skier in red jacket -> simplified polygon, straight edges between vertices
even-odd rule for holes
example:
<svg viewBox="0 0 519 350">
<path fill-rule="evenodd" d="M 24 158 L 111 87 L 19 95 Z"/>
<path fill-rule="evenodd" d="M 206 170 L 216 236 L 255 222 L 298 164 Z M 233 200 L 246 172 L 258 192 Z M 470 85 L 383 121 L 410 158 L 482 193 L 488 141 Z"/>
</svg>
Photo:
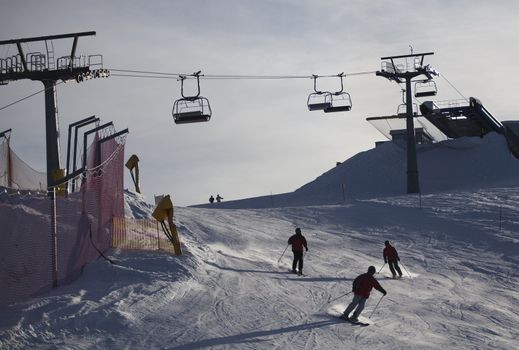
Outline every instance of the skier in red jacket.
<svg viewBox="0 0 519 350">
<path fill-rule="evenodd" d="M 307 242 L 305 238 L 301 233 L 300 227 L 295 229 L 296 234 L 292 235 L 288 240 L 288 244 L 292 246 L 292 250 L 294 257 L 292 267 L 292 272 L 301 275 L 303 268 L 303 246 L 308 252 Z M 295 269 L 298 267 L 298 270 Z"/>
<path fill-rule="evenodd" d="M 401 261 L 396 250 L 390 243 L 390 242 L 386 240 L 385 243 L 385 247 L 383 251 L 383 254 L 384 262 L 389 264 L 389 267 L 392 274 L 392 277 L 395 278 L 396 276 L 396 272 L 398 272 L 400 278 L 402 277 L 402 273 L 397 261 Z"/>
<path fill-rule="evenodd" d="M 358 322 L 358 318 L 364 308 L 366 302 L 369 297 L 371 290 L 374 288 L 386 295 L 387 293 L 373 276 L 375 274 L 376 270 L 374 266 L 370 266 L 367 273 L 359 275 L 353 282 L 353 286 L 352 290 L 354 294 L 353 300 L 348 306 L 341 317 L 345 319 L 349 320 L 353 322 Z M 355 308 L 355 310 L 353 314 L 350 318 L 349 315 Z"/>
</svg>

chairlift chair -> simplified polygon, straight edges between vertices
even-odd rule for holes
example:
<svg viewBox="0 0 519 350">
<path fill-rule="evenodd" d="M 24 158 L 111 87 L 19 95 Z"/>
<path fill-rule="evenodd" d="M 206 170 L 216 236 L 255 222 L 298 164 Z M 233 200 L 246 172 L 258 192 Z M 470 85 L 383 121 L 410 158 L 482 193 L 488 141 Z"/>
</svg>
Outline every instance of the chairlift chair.
<svg viewBox="0 0 519 350">
<path fill-rule="evenodd" d="M 206 122 L 210 120 L 212 113 L 208 98 L 200 96 L 200 88 L 199 77 L 200 71 L 192 75 L 196 77 L 198 90 L 196 95 L 192 96 L 185 96 L 183 90 L 183 83 L 186 78 L 185 76 L 180 76 L 181 84 L 181 92 L 182 98 L 175 101 L 172 110 L 172 115 L 176 124 L 182 124 L 202 122 Z"/>
<path fill-rule="evenodd" d="M 415 85 L 415 97 L 419 98 L 420 97 L 424 97 L 435 96 L 437 93 L 437 88 L 436 83 L 432 80 L 424 80 L 426 81 L 416 82 Z"/>
<path fill-rule="evenodd" d="M 330 94 L 328 97 L 330 105 L 324 109 L 324 113 L 339 112 L 350 111 L 352 107 L 351 97 L 349 93 L 343 91 L 343 76 L 344 72 L 337 75 L 339 76 L 341 83 L 341 90 Z"/>
<path fill-rule="evenodd" d="M 331 94 L 330 92 L 326 92 L 316 91 L 318 92 L 311 93 L 308 97 L 307 104 L 310 111 L 320 110 L 324 110 L 330 107 L 331 107 Z"/>
<path fill-rule="evenodd" d="M 314 79 L 314 92 L 309 95 L 307 100 L 307 104 L 309 111 L 322 110 L 331 107 L 331 97 L 330 99 L 331 93 L 324 91 L 318 91 L 316 88 L 316 81 L 318 77 L 316 74 L 311 77 Z"/>
<path fill-rule="evenodd" d="M 330 102 L 331 100 L 330 106 L 324 109 L 324 113 L 337 112 L 350 111 L 352 106 L 351 99 L 349 93 L 343 92 L 338 92 L 330 94 Z"/>
<path fill-rule="evenodd" d="M 172 113 L 174 120 L 175 124 L 181 124 L 201 122 L 205 122 L 210 120 L 211 116 L 211 110 L 208 99 L 204 97 L 199 96 L 195 98 L 182 98 L 175 101 L 173 107 Z"/>
</svg>

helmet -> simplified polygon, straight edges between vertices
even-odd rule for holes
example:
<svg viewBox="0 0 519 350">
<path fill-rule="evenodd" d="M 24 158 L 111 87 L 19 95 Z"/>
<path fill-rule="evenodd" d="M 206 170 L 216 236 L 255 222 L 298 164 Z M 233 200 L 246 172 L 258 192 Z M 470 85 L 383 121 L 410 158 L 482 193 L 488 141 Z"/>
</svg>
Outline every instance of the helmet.
<svg viewBox="0 0 519 350">
<path fill-rule="evenodd" d="M 375 274 L 376 270 L 377 269 L 373 266 L 369 266 L 368 271 L 368 273 L 373 274 L 371 275 Z"/>
<path fill-rule="evenodd" d="M 385 242 L 385 245 L 390 245 L 390 243 L 387 239 Z"/>
<path fill-rule="evenodd" d="M 296 234 L 301 234 L 301 229 L 300 228 L 296 228 L 295 230 Z"/>
</svg>

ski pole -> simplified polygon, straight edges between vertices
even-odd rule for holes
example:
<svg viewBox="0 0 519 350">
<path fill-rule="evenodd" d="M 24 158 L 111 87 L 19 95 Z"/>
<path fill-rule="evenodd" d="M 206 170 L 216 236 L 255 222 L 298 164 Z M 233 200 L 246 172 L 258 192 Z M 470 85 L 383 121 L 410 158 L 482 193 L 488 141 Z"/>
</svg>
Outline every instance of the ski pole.
<svg viewBox="0 0 519 350">
<path fill-rule="evenodd" d="M 287 250 L 289 245 L 287 245 L 287 246 L 283 252 L 281 256 L 278 260 L 278 265 L 281 259 L 284 255 L 286 251 Z"/>
<path fill-rule="evenodd" d="M 349 291 L 351 292 L 348 292 L 337 297 L 328 301 L 327 304 L 340 298 L 348 295 L 352 293 L 354 291 Z"/>
<path fill-rule="evenodd" d="M 385 295 L 382 295 L 382 296 L 376 305 L 369 317 L 370 318 L 371 318 L 377 308 L 380 303 L 382 299 Z"/>
<path fill-rule="evenodd" d="M 384 264 L 377 273 L 380 273 L 381 271 L 387 263 L 384 263 Z"/>
<path fill-rule="evenodd" d="M 412 278 L 411 274 L 409 272 L 401 262 L 400 264 L 404 269 L 406 271 L 410 278 Z"/>
</svg>

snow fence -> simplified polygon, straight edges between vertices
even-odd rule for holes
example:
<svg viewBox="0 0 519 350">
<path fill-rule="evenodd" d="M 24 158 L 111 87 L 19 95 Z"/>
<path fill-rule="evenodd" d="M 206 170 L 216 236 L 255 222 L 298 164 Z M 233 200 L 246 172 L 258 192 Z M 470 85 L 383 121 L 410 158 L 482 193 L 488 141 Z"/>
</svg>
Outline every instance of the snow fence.
<svg viewBox="0 0 519 350">
<path fill-rule="evenodd" d="M 96 138 L 88 150 L 86 171 L 75 179 L 77 191 L 52 199 L 43 193 L 24 191 L 5 187 L 0 190 L 0 286 L 0 306 L 4 306 L 50 290 L 54 286 L 69 283 L 78 277 L 86 264 L 99 258 L 112 244 L 112 218 L 124 216 L 123 174 L 125 137 L 121 136 L 99 144 Z"/>
</svg>

